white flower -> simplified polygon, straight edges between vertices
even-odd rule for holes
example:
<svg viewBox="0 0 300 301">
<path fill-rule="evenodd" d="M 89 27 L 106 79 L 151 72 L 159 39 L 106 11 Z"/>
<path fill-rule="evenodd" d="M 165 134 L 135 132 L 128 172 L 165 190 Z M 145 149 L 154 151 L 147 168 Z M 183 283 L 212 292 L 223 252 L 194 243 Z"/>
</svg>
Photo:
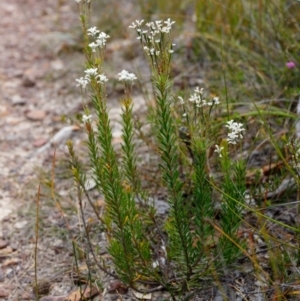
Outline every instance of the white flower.
<svg viewBox="0 0 300 301">
<path fill-rule="evenodd" d="M 214 97 L 213 100 L 213 104 L 217 104 L 216 105 L 220 104 L 219 99 L 219 97 Z"/>
<path fill-rule="evenodd" d="M 87 30 L 88 34 L 88 35 L 95 36 L 100 32 L 96 27 L 92 27 Z"/>
<path fill-rule="evenodd" d="M 165 26 L 167 27 L 162 27 L 162 29 L 160 31 L 163 33 L 169 33 L 171 29 L 171 27 Z"/>
<path fill-rule="evenodd" d="M 199 101 L 197 103 L 197 107 L 201 107 L 200 108 L 202 107 L 211 105 L 211 103 L 206 101 L 207 100 L 199 98 Z"/>
<path fill-rule="evenodd" d="M 97 83 L 102 84 L 103 84 L 108 81 L 107 77 L 103 74 L 98 74 L 95 78 L 97 79 Z"/>
<path fill-rule="evenodd" d="M 133 29 L 137 27 L 139 27 L 143 24 L 144 20 L 138 21 L 140 20 L 136 20 L 136 22 L 132 22 L 132 25 L 129 26 L 129 28 L 133 28 Z"/>
<path fill-rule="evenodd" d="M 90 82 L 88 78 L 84 78 L 82 77 L 78 79 L 75 80 L 79 83 L 76 85 L 78 87 L 79 86 L 84 89 L 85 89 L 88 83 Z"/>
<path fill-rule="evenodd" d="M 106 45 L 106 41 L 109 37 L 110 39 L 110 36 L 103 32 L 100 32 L 98 38 L 96 40 L 96 44 L 101 48 L 102 48 Z"/>
<path fill-rule="evenodd" d="M 154 47 L 153 49 L 152 47 L 149 51 L 150 53 L 150 55 L 154 55 L 155 51 Z"/>
<path fill-rule="evenodd" d="M 226 127 L 232 132 L 229 132 L 227 136 L 227 140 L 229 144 L 236 144 L 238 139 L 240 139 L 243 137 L 242 132 L 246 130 L 243 128 L 243 124 L 235 122 L 233 121 L 235 120 L 229 120 L 225 126 Z"/>
<path fill-rule="evenodd" d="M 85 124 L 91 121 L 92 119 L 92 115 L 87 115 L 83 114 L 82 118 L 82 122 Z"/>
<path fill-rule="evenodd" d="M 229 144 L 235 144 L 233 145 L 237 144 L 237 140 L 239 137 L 239 135 L 238 134 L 234 132 L 229 132 L 231 133 L 228 133 L 227 137 L 226 141 L 227 140 Z"/>
<path fill-rule="evenodd" d="M 90 69 L 86 69 L 84 72 L 86 73 L 86 78 L 90 78 L 90 76 L 97 76 L 98 69 L 96 68 L 88 68 Z"/>
<path fill-rule="evenodd" d="M 168 27 L 172 27 L 173 24 L 175 24 L 175 21 L 173 21 L 169 18 L 165 21 L 164 22 Z"/>
<path fill-rule="evenodd" d="M 119 81 L 130 81 L 132 82 L 138 78 L 132 73 L 127 72 L 129 71 L 123 70 L 121 71 L 123 72 L 118 73 L 119 79 Z"/>
<path fill-rule="evenodd" d="M 149 22 L 145 24 L 147 25 L 146 26 L 150 28 L 154 28 L 155 26 L 153 22 Z"/>
<path fill-rule="evenodd" d="M 203 90 L 203 88 L 199 89 L 199 87 L 196 87 L 194 91 L 196 93 L 202 95 L 203 93 L 204 88 Z"/>
<path fill-rule="evenodd" d="M 94 42 L 93 42 L 89 44 L 89 47 L 92 48 L 92 52 L 96 52 L 96 49 L 98 46 L 99 45 Z"/>
<path fill-rule="evenodd" d="M 239 133 L 245 130 L 243 127 L 243 124 L 241 123 L 234 122 L 234 120 L 231 120 L 226 123 L 228 124 L 224 126 L 230 129 L 229 130 L 233 131 L 234 132 Z"/>
<path fill-rule="evenodd" d="M 189 99 L 190 102 L 195 103 L 199 103 L 200 102 L 200 98 L 198 94 L 197 96 L 196 92 L 195 94 L 192 94 Z"/>
<path fill-rule="evenodd" d="M 218 154 L 221 159 L 222 155 L 222 151 L 224 148 L 225 147 L 221 147 L 217 145 L 215 145 L 215 151 L 214 152 L 218 153 Z"/>
</svg>

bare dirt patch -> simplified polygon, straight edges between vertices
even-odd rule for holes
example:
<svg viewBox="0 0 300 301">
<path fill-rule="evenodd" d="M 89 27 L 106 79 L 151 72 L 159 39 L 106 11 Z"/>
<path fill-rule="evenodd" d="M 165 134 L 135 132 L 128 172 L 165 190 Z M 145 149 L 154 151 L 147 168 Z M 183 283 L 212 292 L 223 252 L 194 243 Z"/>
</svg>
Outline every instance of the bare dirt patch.
<svg viewBox="0 0 300 301">
<path fill-rule="evenodd" d="M 0 70 L 0 170 L 0 236 L 3 240 L 0 249 L 1 266 L 0 271 L 0 299 L 11 300 L 20 300 L 33 297 L 23 295 L 28 291 L 33 274 L 32 247 L 34 230 L 31 216 L 27 215 L 27 210 L 33 203 L 38 188 L 37 172 L 49 158 L 53 152 L 53 148 L 48 144 L 52 136 L 61 129 L 70 125 L 62 122 L 61 116 L 77 111 L 82 99 L 72 88 L 71 84 L 75 77 L 74 72 L 82 65 L 81 54 L 75 50 L 79 47 L 74 28 L 79 28 L 78 17 L 74 3 L 59 1 L 13 0 L 11 1 L 0 1 L 0 47 L 1 51 Z M 16 212 L 21 208 L 22 212 Z M 67 138 L 71 137 L 72 131 Z"/>
</svg>

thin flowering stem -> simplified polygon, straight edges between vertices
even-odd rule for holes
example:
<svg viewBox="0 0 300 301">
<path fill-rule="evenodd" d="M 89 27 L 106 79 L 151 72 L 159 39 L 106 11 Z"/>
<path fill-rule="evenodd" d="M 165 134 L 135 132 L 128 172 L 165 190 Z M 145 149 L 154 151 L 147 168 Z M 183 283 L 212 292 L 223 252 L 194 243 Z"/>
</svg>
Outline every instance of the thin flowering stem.
<svg viewBox="0 0 300 301">
<path fill-rule="evenodd" d="M 171 214 L 173 220 L 170 224 L 169 232 L 172 251 L 177 256 L 183 256 L 185 264 L 185 273 L 188 280 L 191 275 L 191 265 L 189 252 L 191 244 L 191 236 L 188 230 L 188 220 L 186 208 L 183 206 L 182 191 L 182 184 L 179 178 L 178 163 L 178 156 L 179 150 L 176 141 L 176 135 L 175 126 L 173 122 L 170 106 L 170 96 L 171 82 L 169 78 L 170 74 L 170 63 L 172 46 L 170 38 L 171 27 L 174 22 L 169 19 L 164 22 L 160 21 L 152 22 L 145 24 L 149 29 L 143 30 L 141 26 L 143 22 L 138 20 L 129 27 L 136 29 L 136 30 L 150 63 L 152 74 L 152 81 L 155 88 L 156 101 L 157 105 L 156 110 L 156 116 L 157 138 L 163 164 L 161 164 L 162 177 L 169 191 L 169 202 L 172 209 Z"/>
</svg>

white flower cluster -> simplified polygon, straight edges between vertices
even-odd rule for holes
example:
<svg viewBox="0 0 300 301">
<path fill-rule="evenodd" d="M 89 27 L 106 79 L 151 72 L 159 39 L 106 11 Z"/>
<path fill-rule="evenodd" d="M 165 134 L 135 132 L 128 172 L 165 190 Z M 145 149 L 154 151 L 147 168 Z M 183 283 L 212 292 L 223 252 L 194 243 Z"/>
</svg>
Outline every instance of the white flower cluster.
<svg viewBox="0 0 300 301">
<path fill-rule="evenodd" d="M 194 94 L 191 95 L 189 99 L 190 102 L 195 103 L 197 107 L 211 106 L 219 104 L 219 98 L 217 97 L 215 97 L 211 100 L 213 101 L 207 101 L 203 96 L 203 88 L 199 89 L 199 87 L 196 87 L 195 91 L 194 89 Z"/>
<path fill-rule="evenodd" d="M 175 22 L 176 21 L 172 21 L 170 18 L 165 21 L 160 20 L 146 23 L 146 25 L 149 29 L 149 31 L 147 30 L 142 30 L 141 27 L 144 22 L 144 20 L 138 21 L 140 20 L 137 20 L 130 25 L 129 28 L 136 29 L 138 33 L 148 34 L 148 37 L 154 39 L 154 38 L 157 34 L 164 33 L 170 33 L 172 26 Z"/>
<path fill-rule="evenodd" d="M 136 74 L 131 73 L 127 72 L 129 71 L 123 70 L 119 73 L 118 72 L 119 80 L 119 81 L 123 81 L 132 82 L 138 78 L 134 75 Z"/>
<path fill-rule="evenodd" d="M 245 129 L 243 128 L 243 124 L 236 122 L 233 121 L 235 120 L 229 120 L 225 126 L 226 127 L 230 130 L 230 131 L 227 136 L 227 140 L 229 144 L 236 144 L 238 139 L 244 138 L 243 137 L 242 133 Z"/>
<path fill-rule="evenodd" d="M 103 84 L 108 81 L 107 77 L 103 74 L 99 74 L 97 68 L 89 68 L 84 71 L 85 73 L 85 77 L 82 77 L 78 79 L 76 79 L 77 85 L 78 86 L 84 89 L 85 89 L 88 84 L 90 83 L 92 78 L 95 78 L 98 84 Z"/>
<path fill-rule="evenodd" d="M 89 44 L 89 46 L 92 50 L 92 52 L 96 52 L 96 50 L 99 46 L 100 49 L 105 47 L 107 40 L 110 36 L 103 32 L 100 32 L 96 27 L 92 27 L 87 30 L 87 34 L 95 38 L 95 41 Z"/>
<path fill-rule="evenodd" d="M 161 52 L 162 48 L 162 34 L 168 34 L 171 32 L 172 26 L 175 22 L 169 18 L 165 21 L 160 20 L 152 22 L 146 23 L 147 29 L 142 29 L 142 26 L 145 20 L 137 20 L 130 25 L 129 28 L 137 29 L 136 30 L 138 34 L 138 39 L 145 43 L 144 49 L 146 53 L 150 56 L 159 56 Z M 172 44 L 168 52 L 173 54 L 173 48 L 176 44 Z"/>
</svg>

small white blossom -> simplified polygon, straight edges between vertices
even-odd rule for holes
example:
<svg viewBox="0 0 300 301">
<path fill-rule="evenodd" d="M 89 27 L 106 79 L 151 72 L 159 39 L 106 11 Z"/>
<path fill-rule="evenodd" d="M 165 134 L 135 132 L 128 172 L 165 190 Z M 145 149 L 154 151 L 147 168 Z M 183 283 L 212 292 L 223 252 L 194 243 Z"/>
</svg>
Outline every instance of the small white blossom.
<svg viewBox="0 0 300 301">
<path fill-rule="evenodd" d="M 131 28 L 136 29 L 134 28 L 139 27 L 143 24 L 144 20 L 138 21 L 140 20 L 136 20 L 136 22 L 132 22 L 132 23 L 133 24 L 128 27 Z"/>
<path fill-rule="evenodd" d="M 238 134 L 234 132 L 229 132 L 231 133 L 228 133 L 227 137 L 226 141 L 227 140 L 229 144 L 233 144 L 233 145 L 237 144 L 237 140 L 239 137 L 239 135 Z"/>
<path fill-rule="evenodd" d="M 229 144 L 236 144 L 238 139 L 244 138 L 243 137 L 242 132 L 246 130 L 243 128 L 243 124 L 236 122 L 233 121 L 235 120 L 230 120 L 230 122 L 229 120 L 225 126 L 232 132 L 229 132 L 227 136 L 227 140 Z"/>
<path fill-rule="evenodd" d="M 200 108 L 205 106 L 209 106 L 213 104 L 209 102 L 208 102 L 204 99 L 199 98 L 199 101 L 197 103 L 197 107 L 201 107 Z"/>
<path fill-rule="evenodd" d="M 89 83 L 90 82 L 88 78 L 84 78 L 82 77 L 78 79 L 76 79 L 76 80 L 78 84 L 76 86 L 78 87 L 79 86 L 84 89 L 86 88 L 86 87 Z"/>
<path fill-rule="evenodd" d="M 243 127 L 243 124 L 241 123 L 234 122 L 234 120 L 229 120 L 231 121 L 228 121 L 226 126 L 224 126 L 230 129 L 228 130 L 232 130 L 231 131 L 239 133 L 245 130 Z"/>
<path fill-rule="evenodd" d="M 138 78 L 132 73 L 127 72 L 129 71 L 123 70 L 121 71 L 123 72 L 118 73 L 119 79 L 119 81 L 130 81 L 132 82 Z"/>
<path fill-rule="evenodd" d="M 101 48 L 102 48 L 106 45 L 106 41 L 109 37 L 110 39 L 110 36 L 103 32 L 100 32 L 97 39 L 96 40 L 96 44 Z"/>
<path fill-rule="evenodd" d="M 108 81 L 107 77 L 103 74 L 99 74 L 95 77 L 97 81 L 97 83 L 102 84 L 103 84 Z"/>
<path fill-rule="evenodd" d="M 92 27 L 87 30 L 88 34 L 88 35 L 95 36 L 100 32 L 96 27 Z"/>
<path fill-rule="evenodd" d="M 175 24 L 175 21 L 173 21 L 169 18 L 165 21 L 164 22 L 168 27 L 172 27 L 173 24 Z"/>
<path fill-rule="evenodd" d="M 221 147 L 217 145 L 215 145 L 215 151 L 214 152 L 218 153 L 218 154 L 221 159 L 222 155 L 222 151 L 224 148 L 225 147 Z"/>
<path fill-rule="evenodd" d="M 219 97 L 214 97 L 213 100 L 213 104 L 217 104 L 216 105 L 220 104 L 219 99 Z"/>
<path fill-rule="evenodd" d="M 194 91 L 196 93 L 202 95 L 203 93 L 204 88 L 203 90 L 203 88 L 199 89 L 199 87 L 196 87 Z"/>
<path fill-rule="evenodd" d="M 190 102 L 195 103 L 199 103 L 200 99 L 199 95 L 195 94 L 192 94 L 189 99 Z"/>
<path fill-rule="evenodd" d="M 87 115 L 83 114 L 82 118 L 82 122 L 85 124 L 91 121 L 92 119 L 92 115 Z"/>
<path fill-rule="evenodd" d="M 153 56 L 155 52 L 155 49 L 153 48 L 152 47 L 149 51 L 150 55 Z"/>
<path fill-rule="evenodd" d="M 84 71 L 86 74 L 86 78 L 90 78 L 90 76 L 97 76 L 98 69 L 96 68 L 89 68 Z"/>
<path fill-rule="evenodd" d="M 152 22 L 148 22 L 147 24 L 146 22 L 146 26 L 150 28 L 154 28 L 154 23 Z"/>
<path fill-rule="evenodd" d="M 163 33 L 169 33 L 171 29 L 171 27 L 165 26 L 167 27 L 163 27 L 160 31 Z"/>
<path fill-rule="evenodd" d="M 89 47 L 92 48 L 92 52 L 96 52 L 96 49 L 98 46 L 99 45 L 94 42 L 93 42 L 89 44 Z"/>
</svg>

